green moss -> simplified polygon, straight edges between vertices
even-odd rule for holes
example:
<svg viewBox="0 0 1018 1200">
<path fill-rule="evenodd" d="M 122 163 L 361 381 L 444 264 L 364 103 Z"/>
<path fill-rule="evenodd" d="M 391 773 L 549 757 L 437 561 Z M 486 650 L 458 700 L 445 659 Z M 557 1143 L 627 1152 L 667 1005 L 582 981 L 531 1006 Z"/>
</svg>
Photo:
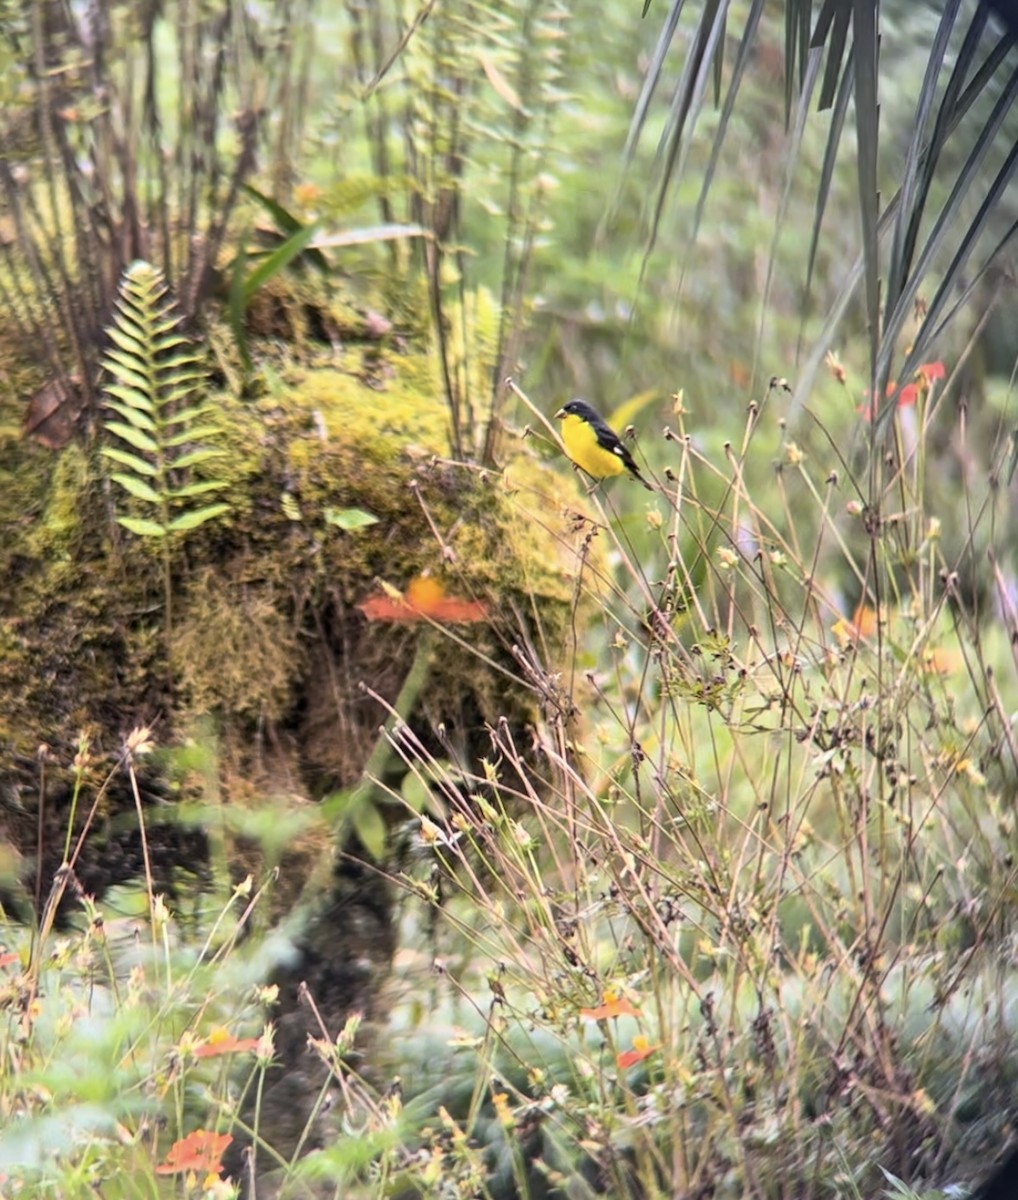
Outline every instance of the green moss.
<svg viewBox="0 0 1018 1200">
<path fill-rule="evenodd" d="M 30 553 L 40 559 L 69 552 L 82 527 L 83 500 L 95 487 L 95 482 L 87 455 L 79 445 L 71 443 L 59 454 L 48 453 L 53 467 L 41 518 L 33 527 L 26 544 Z"/>
<path fill-rule="evenodd" d="M 0 739 L 29 759 L 41 742 L 54 747 L 49 782 L 56 812 L 72 786 L 70 766 L 80 729 L 89 729 L 114 763 L 124 732 L 158 715 L 157 740 L 170 744 L 208 715 L 227 749 L 222 793 L 244 801 L 271 793 L 314 798 L 359 779 L 427 631 L 436 644 L 414 712 L 403 714 L 419 743 L 444 759 L 450 735 L 463 762 L 477 764 L 490 753 L 489 727 L 504 718 L 521 746 L 531 744 L 525 729 L 540 717 L 536 692 L 514 658 L 513 646 L 539 646 L 545 669 L 555 671 L 573 623 L 580 555 L 589 528 L 575 522 L 582 501 L 574 477 L 523 453 L 503 473 L 451 461 L 448 414 L 430 347 L 382 345 L 377 338 L 331 353 L 329 366 L 277 365 L 266 372 L 260 397 L 247 401 L 227 391 L 209 398 L 230 453 L 207 463 L 208 472 L 227 483 L 228 514 L 176 539 L 172 549 L 173 622 L 167 635 L 159 560 L 152 540 L 122 531 L 114 519 L 131 498 L 103 489 L 97 456 L 74 444 L 57 454 L 27 445 L 0 447 L 0 520 L 9 587 L 0 607 Z M 358 606 L 385 583 L 403 589 L 421 574 L 438 578 L 448 596 L 483 602 L 486 619 L 448 628 L 369 621 Z M 343 529 L 343 513 L 354 509 L 372 515 L 374 524 Z M 13 782 L 26 797 L 35 787 L 33 768 Z M 467 323 L 482 320 L 492 334 L 495 316 L 486 309 Z"/>
</svg>

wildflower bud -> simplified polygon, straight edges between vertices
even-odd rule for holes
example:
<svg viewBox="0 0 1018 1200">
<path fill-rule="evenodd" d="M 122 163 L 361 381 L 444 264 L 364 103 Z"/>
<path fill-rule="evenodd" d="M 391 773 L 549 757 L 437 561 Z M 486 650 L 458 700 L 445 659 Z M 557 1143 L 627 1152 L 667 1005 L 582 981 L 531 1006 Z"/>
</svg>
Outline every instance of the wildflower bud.
<svg viewBox="0 0 1018 1200">
<path fill-rule="evenodd" d="M 833 351 L 829 351 L 825 357 L 825 364 L 833 377 L 839 384 L 844 385 L 847 377 L 847 373 L 845 368 Z"/>
</svg>

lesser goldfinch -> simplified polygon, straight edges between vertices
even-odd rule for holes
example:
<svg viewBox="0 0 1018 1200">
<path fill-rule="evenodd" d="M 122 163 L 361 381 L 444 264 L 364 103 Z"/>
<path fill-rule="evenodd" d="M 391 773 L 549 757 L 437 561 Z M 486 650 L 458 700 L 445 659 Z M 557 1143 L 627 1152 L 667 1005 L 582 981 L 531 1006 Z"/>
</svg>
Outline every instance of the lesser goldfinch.
<svg viewBox="0 0 1018 1200">
<path fill-rule="evenodd" d="M 600 480 L 620 474 L 625 470 L 649 490 L 654 490 L 641 474 L 630 452 L 615 432 L 589 404 L 580 399 L 573 399 L 554 414 L 556 419 L 562 420 L 562 437 L 568 457 L 593 479 Z"/>
</svg>

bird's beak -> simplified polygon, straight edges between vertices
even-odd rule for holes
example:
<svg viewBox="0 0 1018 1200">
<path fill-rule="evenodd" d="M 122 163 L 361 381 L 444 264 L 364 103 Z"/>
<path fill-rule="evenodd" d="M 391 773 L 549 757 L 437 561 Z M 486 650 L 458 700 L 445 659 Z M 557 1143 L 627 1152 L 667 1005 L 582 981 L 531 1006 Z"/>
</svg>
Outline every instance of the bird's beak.
<svg viewBox="0 0 1018 1200">
<path fill-rule="evenodd" d="M 554 415 L 554 419 L 560 420 L 565 418 L 567 414 L 564 407 L 558 410 Z"/>
</svg>

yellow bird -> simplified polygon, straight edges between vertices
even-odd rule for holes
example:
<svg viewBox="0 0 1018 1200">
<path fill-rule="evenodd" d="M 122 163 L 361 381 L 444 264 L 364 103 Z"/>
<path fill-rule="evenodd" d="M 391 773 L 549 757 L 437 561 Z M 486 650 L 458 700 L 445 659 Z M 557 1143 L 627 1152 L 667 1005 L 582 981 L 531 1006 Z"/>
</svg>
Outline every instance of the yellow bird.
<svg viewBox="0 0 1018 1200">
<path fill-rule="evenodd" d="M 580 399 L 573 399 L 553 415 L 562 422 L 562 437 L 568 457 L 591 478 L 599 480 L 618 475 L 626 471 L 649 490 L 655 490 L 642 476 L 630 452 L 615 432 L 588 403 Z"/>
</svg>

